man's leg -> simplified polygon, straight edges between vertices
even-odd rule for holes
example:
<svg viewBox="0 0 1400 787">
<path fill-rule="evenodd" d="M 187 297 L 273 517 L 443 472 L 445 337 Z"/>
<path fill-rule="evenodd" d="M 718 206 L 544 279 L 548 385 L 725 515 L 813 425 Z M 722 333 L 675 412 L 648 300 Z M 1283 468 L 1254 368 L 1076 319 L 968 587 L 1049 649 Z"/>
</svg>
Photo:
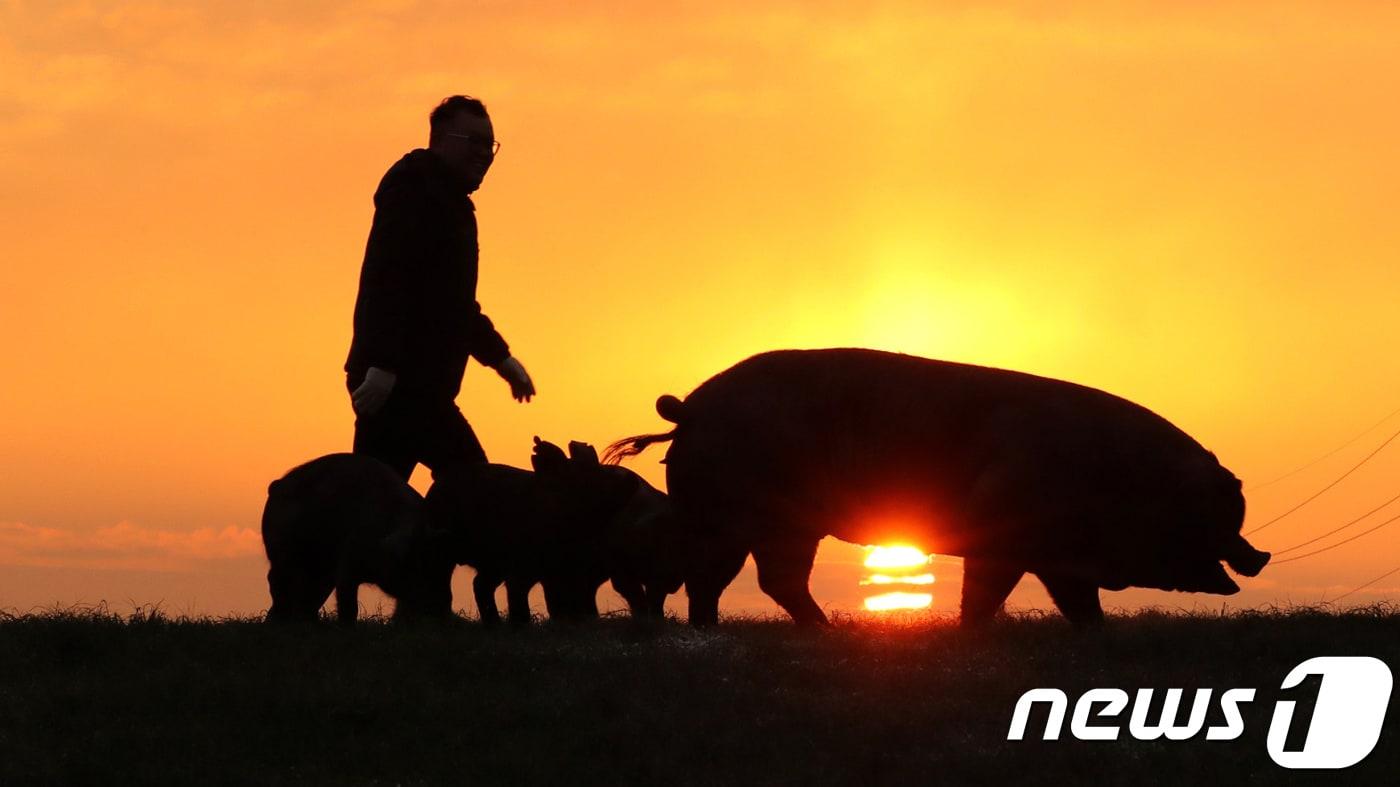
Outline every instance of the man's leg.
<svg viewBox="0 0 1400 787">
<path fill-rule="evenodd" d="M 402 397 L 396 397 L 392 393 L 381 409 L 372 416 L 356 416 L 352 453 L 372 456 L 384 462 L 407 482 L 419 459 L 413 449 L 413 434 L 415 430 L 412 421 L 413 407 L 406 407 Z M 360 380 L 347 375 L 347 387 L 352 393 L 358 385 Z"/>
<path fill-rule="evenodd" d="M 418 441 L 420 461 L 432 471 L 434 479 L 450 468 L 464 465 L 483 464 L 488 461 L 480 442 L 473 430 L 455 403 L 449 401 L 444 404 L 425 408 Z"/>
</svg>

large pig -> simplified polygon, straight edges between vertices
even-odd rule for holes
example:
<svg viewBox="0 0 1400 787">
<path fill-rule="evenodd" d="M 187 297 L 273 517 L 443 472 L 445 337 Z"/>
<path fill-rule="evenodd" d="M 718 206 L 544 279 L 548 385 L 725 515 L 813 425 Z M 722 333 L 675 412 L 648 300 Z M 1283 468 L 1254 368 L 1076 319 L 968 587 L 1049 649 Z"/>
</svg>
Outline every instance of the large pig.
<svg viewBox="0 0 1400 787">
<path fill-rule="evenodd" d="M 262 521 L 262 535 L 270 566 L 268 580 L 272 603 L 267 616 L 270 621 L 314 620 L 330 593 L 335 592 L 339 622 L 353 624 L 358 612 L 358 585 L 371 582 L 396 600 L 395 618 L 451 615 L 450 579 L 454 564 L 429 543 L 422 497 L 381 461 L 364 455 L 340 453 L 324 456 L 296 467 L 270 485 Z"/>
<path fill-rule="evenodd" d="M 964 556 L 962 622 L 980 623 L 995 613 L 1025 572 L 1040 578 L 1060 610 L 1076 625 L 1102 621 L 1098 590 L 1133 586 L 1227 594 L 1240 590 L 1219 564 L 1222 559 L 1241 575 L 1255 576 L 1270 559 L 1240 536 L 1245 504 L 1239 480 L 1190 436 L 1145 408 L 1097 389 L 1029 374 L 862 349 L 769 352 L 754 356 L 704 382 L 683 401 L 667 395 L 657 401 L 658 413 L 677 425 L 670 433 L 632 437 L 614 444 L 612 455 L 634 455 L 652 443 L 673 440 L 666 457 L 668 488 L 676 513 L 702 543 L 686 582 L 692 624 L 715 624 L 720 595 L 752 552 L 762 589 L 800 623 L 825 623 L 825 616 L 809 593 L 808 582 L 818 541 L 827 534 L 857 544 L 908 543 L 926 552 Z"/>
</svg>

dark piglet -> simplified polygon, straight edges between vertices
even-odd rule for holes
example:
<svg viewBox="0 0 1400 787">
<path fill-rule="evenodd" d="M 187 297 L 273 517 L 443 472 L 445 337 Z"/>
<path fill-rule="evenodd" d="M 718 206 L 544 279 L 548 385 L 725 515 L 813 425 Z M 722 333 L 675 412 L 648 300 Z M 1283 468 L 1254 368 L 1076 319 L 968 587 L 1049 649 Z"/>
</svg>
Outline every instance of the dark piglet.
<svg viewBox="0 0 1400 787">
<path fill-rule="evenodd" d="M 270 566 L 268 578 L 272 604 L 267 616 L 269 621 L 315 620 L 328 595 L 335 591 L 339 622 L 353 625 L 358 613 L 358 585 L 372 583 L 396 600 L 394 619 L 450 616 L 451 607 L 450 578 L 454 565 L 429 543 L 423 498 L 381 461 L 362 455 L 339 453 L 318 458 L 295 468 L 270 485 L 262 522 L 263 541 Z"/>
<path fill-rule="evenodd" d="M 536 439 L 531 471 L 498 464 L 456 468 L 436 479 L 427 496 L 427 508 L 435 535 L 449 544 L 450 559 L 476 569 L 473 590 L 482 621 L 489 626 L 501 621 L 494 593 L 501 584 L 506 585 L 509 620 L 516 625 L 531 621 L 528 594 L 537 583 L 543 585 L 547 610 L 552 619 L 579 619 L 598 615 L 592 592 L 608 577 L 600 564 L 600 538 L 611 518 L 633 493 L 638 479 L 606 471 L 593 455 L 592 462 L 571 460 L 556 445 Z"/>
<path fill-rule="evenodd" d="M 608 463 L 603 471 L 633 477 L 634 491 L 609 520 L 599 541 L 600 549 L 592 559 L 601 567 L 600 574 L 609 578 L 614 589 L 626 601 L 633 617 L 663 617 L 665 599 L 670 594 L 678 592 L 683 585 L 688 558 L 693 548 L 687 535 L 679 528 L 668 496 L 628 469 Z M 597 461 L 592 447 L 571 442 L 570 451 L 575 460 Z"/>
</svg>

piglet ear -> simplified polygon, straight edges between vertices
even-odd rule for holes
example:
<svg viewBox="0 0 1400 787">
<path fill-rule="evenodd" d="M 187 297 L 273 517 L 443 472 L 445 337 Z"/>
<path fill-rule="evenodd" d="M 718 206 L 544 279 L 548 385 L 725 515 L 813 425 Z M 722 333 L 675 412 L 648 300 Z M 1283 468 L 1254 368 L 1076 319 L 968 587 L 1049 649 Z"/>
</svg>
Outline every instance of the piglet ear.
<svg viewBox="0 0 1400 787">
<path fill-rule="evenodd" d="M 563 451 L 557 446 L 541 439 L 536 436 L 534 440 L 534 449 L 531 459 L 533 468 L 537 472 L 558 472 L 566 466 L 568 460 Z"/>
<path fill-rule="evenodd" d="M 578 441 L 571 441 L 569 444 L 569 455 L 576 462 L 593 466 L 599 465 L 599 458 L 595 448 L 589 444 Z"/>
</svg>

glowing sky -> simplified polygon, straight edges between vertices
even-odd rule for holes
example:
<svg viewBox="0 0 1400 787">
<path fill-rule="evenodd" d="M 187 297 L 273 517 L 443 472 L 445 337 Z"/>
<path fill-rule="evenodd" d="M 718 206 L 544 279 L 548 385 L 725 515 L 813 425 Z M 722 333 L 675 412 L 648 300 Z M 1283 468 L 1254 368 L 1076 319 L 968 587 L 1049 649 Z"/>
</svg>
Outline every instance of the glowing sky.
<svg viewBox="0 0 1400 787">
<path fill-rule="evenodd" d="M 486 100 L 504 148 L 476 201 L 482 230 L 481 301 L 537 381 L 539 398 L 518 406 L 495 375 L 473 366 L 459 400 L 494 461 L 525 464 L 532 435 L 599 442 L 663 426 L 651 406 L 758 350 L 856 344 L 1033 372 L 1102 387 L 1153 408 L 1198 438 L 1251 487 L 1333 449 L 1400 405 L 1397 319 L 1400 174 L 1400 9 L 1378 3 L 813 3 L 15 2 L 0 2 L 0 342 L 0 609 L 104 599 L 210 612 L 254 612 L 267 604 L 257 523 L 267 482 L 302 460 L 349 447 L 352 419 L 340 372 L 375 184 L 390 163 L 427 140 L 426 113 L 446 94 L 469 92 Z M 1342 593 L 1400 564 L 1400 524 L 1318 557 L 1269 568 L 1230 604 L 1310 602 Z M 1332 492 L 1253 539 L 1262 548 L 1290 547 L 1400 493 L 1400 446 L 1392 446 Z M 1317 490 L 1400 427 L 1395 418 L 1324 462 L 1250 495 L 1250 524 L 1261 523 Z M 860 607 L 860 550 L 826 542 L 813 580 L 817 600 L 842 610 Z M 1136 591 L 1104 595 L 1107 605 L 1220 603 L 1221 598 Z M 958 569 L 937 559 L 934 610 L 957 608 Z M 772 611 L 746 575 L 726 604 Z M 1348 600 L 1400 597 L 1400 573 Z M 1043 604 L 1045 593 L 1029 579 L 1012 603 Z M 632 465 L 660 484 L 659 450 Z"/>
</svg>

